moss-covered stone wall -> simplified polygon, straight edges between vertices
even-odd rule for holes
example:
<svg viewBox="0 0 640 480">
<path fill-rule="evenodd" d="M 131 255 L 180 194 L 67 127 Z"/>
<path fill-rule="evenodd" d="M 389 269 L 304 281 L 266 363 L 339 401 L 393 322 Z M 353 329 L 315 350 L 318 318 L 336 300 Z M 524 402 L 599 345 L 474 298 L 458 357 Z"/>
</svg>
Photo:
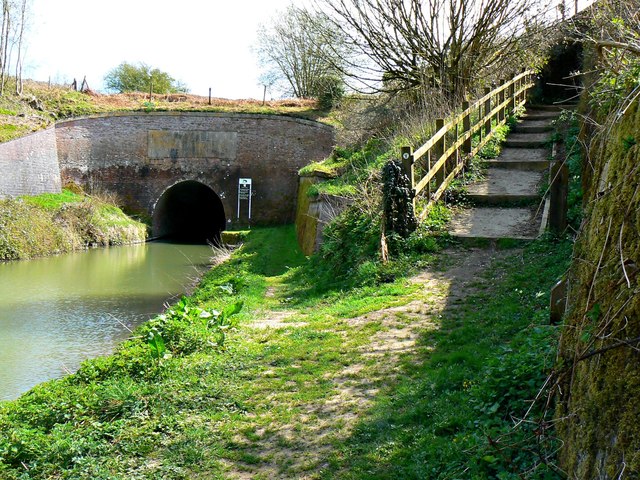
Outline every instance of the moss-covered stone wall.
<svg viewBox="0 0 640 480">
<path fill-rule="evenodd" d="M 590 145 L 585 163 L 585 218 L 575 245 L 573 265 L 569 275 L 568 309 L 560 345 L 561 381 L 559 385 L 558 431 L 564 446 L 559 456 L 561 465 L 571 479 L 600 479 L 639 478 L 640 472 L 640 110 L 637 99 L 622 116 L 612 121 L 593 138 L 588 139 Z"/>
<path fill-rule="evenodd" d="M 323 240 L 323 229 L 333 218 L 344 210 L 352 201 L 348 198 L 325 194 L 312 194 L 312 188 L 320 182 L 326 181 L 327 177 L 319 174 L 299 175 L 299 182 L 296 217 L 296 231 L 298 243 L 304 255 L 311 255 L 319 249 Z"/>
</svg>

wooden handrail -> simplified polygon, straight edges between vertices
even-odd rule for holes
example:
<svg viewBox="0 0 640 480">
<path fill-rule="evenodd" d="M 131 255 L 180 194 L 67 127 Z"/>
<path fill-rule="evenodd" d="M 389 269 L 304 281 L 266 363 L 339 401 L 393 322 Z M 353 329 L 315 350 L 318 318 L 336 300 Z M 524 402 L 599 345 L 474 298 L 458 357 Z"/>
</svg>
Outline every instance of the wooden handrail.
<svg viewBox="0 0 640 480">
<path fill-rule="evenodd" d="M 436 179 L 435 193 L 431 194 L 430 188 L 428 206 L 437 201 L 453 179 L 495 134 L 495 130 L 492 126 L 494 119 L 498 127 L 506 122 L 508 115 L 526 103 L 526 93 L 533 85 L 534 71 L 524 71 L 501 85 L 488 92 L 471 104 L 465 103 L 466 108 L 447 122 L 439 119 L 438 124 L 444 124 L 424 144 L 414 151 L 411 147 L 402 147 L 402 161 L 405 172 L 410 178 L 415 198 Z M 415 164 L 426 156 L 432 163 L 424 176 L 415 181 Z M 480 133 L 480 143 L 474 148 L 470 147 L 471 138 Z M 455 137 L 453 143 L 448 148 L 445 144 L 447 136 L 451 131 Z M 477 112 L 479 117 L 471 122 L 472 115 Z M 455 156 L 455 165 L 449 165 L 449 172 L 447 166 Z M 426 216 L 427 208 L 420 217 Z M 435 152 L 438 158 L 431 158 Z M 462 122 L 462 132 L 458 127 Z"/>
</svg>

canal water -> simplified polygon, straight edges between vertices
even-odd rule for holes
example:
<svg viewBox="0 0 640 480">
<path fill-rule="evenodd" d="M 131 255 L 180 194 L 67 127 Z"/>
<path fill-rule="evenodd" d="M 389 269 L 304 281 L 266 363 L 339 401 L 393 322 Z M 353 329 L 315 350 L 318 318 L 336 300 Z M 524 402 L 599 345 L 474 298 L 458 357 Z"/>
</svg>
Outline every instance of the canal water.
<svg viewBox="0 0 640 480">
<path fill-rule="evenodd" d="M 186 291 L 207 268 L 213 254 L 210 247 L 202 245 L 183 245 L 163 243 L 152 243 L 142 245 L 90 250 L 61 256 L 0 264 L 0 400 L 13 399 L 40 382 L 62 376 L 77 369 L 82 360 L 111 352 L 116 345 L 130 335 L 129 330 L 162 311 L 164 303 L 173 301 Z"/>
</svg>

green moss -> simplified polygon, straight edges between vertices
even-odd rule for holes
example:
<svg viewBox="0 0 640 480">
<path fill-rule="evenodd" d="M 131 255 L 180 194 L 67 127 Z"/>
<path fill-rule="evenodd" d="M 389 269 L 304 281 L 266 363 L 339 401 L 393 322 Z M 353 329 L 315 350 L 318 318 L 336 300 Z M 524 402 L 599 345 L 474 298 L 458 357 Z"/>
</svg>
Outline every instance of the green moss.
<svg viewBox="0 0 640 480">
<path fill-rule="evenodd" d="M 640 370 L 634 345 L 627 345 L 623 341 L 640 338 L 640 277 L 635 266 L 640 256 L 640 197 L 637 185 L 639 145 L 630 145 L 624 139 L 640 137 L 640 110 L 637 100 L 620 120 L 593 139 L 589 153 L 589 180 L 585 185 L 585 218 L 574 251 L 575 260 L 570 273 L 570 308 L 561 342 L 561 355 L 566 374 L 558 415 L 563 421 L 558 425 L 565 446 L 562 453 L 563 465 L 572 478 L 618 478 L 623 470 L 628 479 L 640 475 L 640 405 Z"/>
<path fill-rule="evenodd" d="M 228 245 L 238 245 L 242 243 L 247 237 L 250 231 L 246 230 L 240 231 L 223 231 L 221 234 L 221 240 L 223 244 Z"/>
<path fill-rule="evenodd" d="M 339 181 L 328 181 L 314 185 L 314 187 L 309 190 L 308 195 L 313 197 L 322 194 L 344 197 L 353 197 L 357 192 L 357 186 Z"/>
<path fill-rule="evenodd" d="M 357 191 L 357 186 L 363 183 L 369 176 L 377 174 L 388 158 L 397 153 L 396 149 L 392 144 L 373 137 L 360 148 L 352 148 L 336 147 L 330 156 L 322 162 L 316 162 L 309 165 L 300 170 L 300 174 L 304 176 L 317 175 L 331 180 L 316 184 L 310 192 L 312 196 L 322 193 L 339 196 L 351 196 Z"/>
<path fill-rule="evenodd" d="M 29 132 L 30 130 L 27 126 L 21 125 L 4 124 L 0 126 L 0 142 L 4 142 L 23 135 Z"/>
<path fill-rule="evenodd" d="M 55 210 L 60 208 L 67 203 L 74 203 L 82 201 L 85 197 L 68 189 L 64 189 L 59 193 L 47 193 L 34 196 L 24 196 L 20 198 L 25 202 L 40 207 L 46 210 Z"/>
<path fill-rule="evenodd" d="M 327 162 L 314 162 L 302 168 L 299 172 L 299 176 L 306 176 L 319 175 L 329 177 L 333 177 L 337 176 L 339 171 L 340 165 Z"/>
</svg>

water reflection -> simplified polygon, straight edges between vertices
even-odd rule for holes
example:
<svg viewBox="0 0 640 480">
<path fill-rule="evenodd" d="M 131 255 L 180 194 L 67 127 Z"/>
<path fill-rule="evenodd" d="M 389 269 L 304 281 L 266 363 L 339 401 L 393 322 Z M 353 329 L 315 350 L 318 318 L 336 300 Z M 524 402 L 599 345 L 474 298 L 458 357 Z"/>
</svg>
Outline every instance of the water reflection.
<svg viewBox="0 0 640 480">
<path fill-rule="evenodd" d="M 127 327 L 131 329 L 161 311 L 163 303 L 174 299 L 185 291 L 208 265 L 212 252 L 208 246 L 153 243 L 152 244 L 94 250 L 56 257 L 0 264 L 0 399 L 14 398 L 37 383 L 60 376 L 76 369 L 82 360 L 110 352 L 116 344 L 128 336 Z"/>
</svg>

